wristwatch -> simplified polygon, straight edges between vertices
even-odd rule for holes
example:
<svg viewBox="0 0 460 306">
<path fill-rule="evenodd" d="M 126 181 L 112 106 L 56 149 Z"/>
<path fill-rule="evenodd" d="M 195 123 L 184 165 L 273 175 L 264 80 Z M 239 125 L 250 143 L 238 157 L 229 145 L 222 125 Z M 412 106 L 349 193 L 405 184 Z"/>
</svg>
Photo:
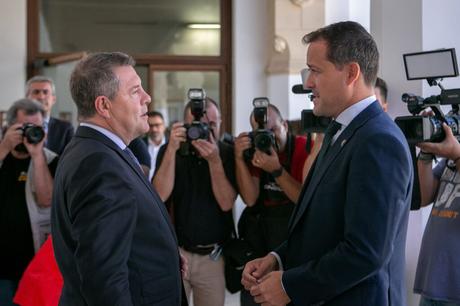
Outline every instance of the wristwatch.
<svg viewBox="0 0 460 306">
<path fill-rule="evenodd" d="M 279 166 L 281 167 L 277 169 L 272 172 L 271 171 L 271 175 L 274 177 L 272 178 L 277 178 L 281 176 L 283 172 L 284 169 L 283 166 Z"/>
</svg>

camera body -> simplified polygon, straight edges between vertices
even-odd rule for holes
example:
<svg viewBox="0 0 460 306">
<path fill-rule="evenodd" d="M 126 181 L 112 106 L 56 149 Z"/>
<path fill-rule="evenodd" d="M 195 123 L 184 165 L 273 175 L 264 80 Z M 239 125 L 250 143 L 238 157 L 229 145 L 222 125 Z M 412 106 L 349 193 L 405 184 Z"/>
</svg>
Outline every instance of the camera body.
<svg viewBox="0 0 460 306">
<path fill-rule="evenodd" d="M 324 133 L 331 121 L 331 118 L 322 116 L 318 116 L 314 115 L 313 110 L 302 110 L 301 115 L 301 129 L 303 132 L 310 133 Z"/>
<path fill-rule="evenodd" d="M 180 150 L 182 155 L 194 155 L 195 153 L 191 144 L 193 140 L 203 139 L 208 140 L 210 132 L 209 125 L 206 123 L 201 122 L 201 119 L 205 113 L 206 107 L 206 93 L 204 89 L 200 88 L 191 88 L 188 92 L 188 96 L 190 103 L 190 110 L 193 117 L 193 121 L 189 124 L 184 124 L 186 131 L 186 135 L 187 141 L 181 144 Z"/>
<path fill-rule="evenodd" d="M 457 94 L 457 100 L 452 100 L 452 94 L 448 100 L 444 98 L 449 90 L 443 90 L 442 94 L 435 96 L 431 96 L 425 99 L 421 97 L 406 93 L 402 94 L 402 101 L 407 103 L 408 110 L 414 115 L 410 116 L 402 116 L 395 118 L 395 123 L 399 126 L 406 138 L 409 144 L 415 144 L 421 142 L 440 142 L 444 140 L 445 134 L 442 125 L 444 122 L 449 126 L 452 131 L 454 136 L 459 136 L 459 130 L 460 116 L 458 113 L 458 105 L 460 102 L 460 96 Z M 452 110 L 444 116 L 439 106 L 445 104 L 452 104 Z M 434 116 L 422 115 L 416 115 L 428 107 L 432 109 Z"/>
<path fill-rule="evenodd" d="M 190 109 L 192 114 L 194 118 L 191 124 L 183 124 L 186 129 L 187 140 L 191 142 L 191 141 L 199 139 L 209 139 L 209 128 L 208 124 L 201 122 L 201 118 L 202 118 L 205 112 L 205 107 L 206 93 L 204 89 L 198 88 L 191 88 L 188 92 L 188 97 L 190 101 Z"/>
<path fill-rule="evenodd" d="M 36 125 L 32 123 L 24 123 L 22 127 L 18 128 L 18 130 L 22 130 L 23 138 L 26 138 L 29 143 L 32 144 L 37 144 L 42 141 L 45 136 L 45 132 L 43 128 L 40 126 Z M 26 153 L 28 152 L 24 144 L 20 142 L 15 148 L 16 151 Z"/>
<path fill-rule="evenodd" d="M 275 137 L 274 133 L 270 130 L 266 129 L 267 122 L 268 118 L 268 108 L 269 102 L 268 98 L 264 97 L 257 97 L 259 98 L 254 98 L 253 103 L 254 108 L 253 113 L 254 119 L 258 127 L 255 130 L 248 133 L 248 136 L 251 140 L 252 147 L 245 150 L 243 154 L 247 161 L 252 160 L 254 154 L 256 149 L 257 149 L 267 154 L 270 154 L 271 148 L 275 146 Z"/>
<path fill-rule="evenodd" d="M 395 118 L 395 123 L 399 126 L 406 138 L 409 144 L 413 145 L 421 142 L 440 142 L 444 140 L 445 134 L 441 124 L 445 123 L 449 126 L 455 136 L 459 137 L 460 117 L 459 113 L 460 95 L 460 89 L 444 89 L 438 81 L 445 77 L 453 77 L 458 76 L 458 68 L 456 60 L 455 49 L 443 49 L 431 51 L 406 54 L 403 55 L 407 79 L 411 80 L 426 79 L 430 86 L 438 85 L 442 91 L 439 95 L 435 95 L 425 98 L 408 93 L 404 93 L 401 98 L 403 102 L 407 103 L 407 107 L 412 116 L 402 116 Z M 451 109 L 445 116 L 441 110 L 440 105 L 451 105 Z M 417 115 L 424 109 L 430 108 L 435 115 Z"/>
</svg>

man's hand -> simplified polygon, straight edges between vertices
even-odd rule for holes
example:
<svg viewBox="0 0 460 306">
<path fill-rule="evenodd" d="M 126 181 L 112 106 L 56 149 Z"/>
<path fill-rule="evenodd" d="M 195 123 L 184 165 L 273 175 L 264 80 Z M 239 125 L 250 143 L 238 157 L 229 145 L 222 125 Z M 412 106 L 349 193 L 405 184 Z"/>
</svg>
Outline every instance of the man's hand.
<svg viewBox="0 0 460 306">
<path fill-rule="evenodd" d="M 44 145 L 46 138 L 47 135 L 45 135 L 45 136 L 39 143 L 33 144 L 29 143 L 27 139 L 28 138 L 24 138 L 23 142 L 32 159 L 35 159 L 44 157 L 43 151 Z"/>
<path fill-rule="evenodd" d="M 208 161 L 208 163 L 212 163 L 221 162 L 219 151 L 217 144 L 212 133 L 210 133 L 209 136 L 209 141 L 203 139 L 199 139 L 192 141 L 192 144 L 195 148 L 201 157 Z"/>
<path fill-rule="evenodd" d="M 4 136 L 1 142 L 1 145 L 3 149 L 9 153 L 10 152 L 19 144 L 23 142 L 23 134 L 20 128 L 23 125 L 20 123 L 16 123 L 9 127 Z"/>
<path fill-rule="evenodd" d="M 180 143 L 186 141 L 186 130 L 182 122 L 177 122 L 172 125 L 172 127 L 169 138 L 168 144 L 168 148 L 172 149 L 175 153 L 180 147 Z"/>
<path fill-rule="evenodd" d="M 274 255 L 269 254 L 262 258 L 258 258 L 247 263 L 244 268 L 242 275 L 242 279 L 241 282 L 243 286 L 244 286 L 246 290 L 250 290 L 254 286 L 258 285 L 258 281 L 271 272 L 277 269 L 278 265 L 277 261 Z"/>
<path fill-rule="evenodd" d="M 260 168 L 266 172 L 270 173 L 280 168 L 281 166 L 278 156 L 276 152 L 272 146 L 270 149 L 270 155 L 267 154 L 257 149 L 255 151 L 254 156 L 252 160 L 252 164 L 257 167 Z"/>
<path fill-rule="evenodd" d="M 235 138 L 234 143 L 234 148 L 235 158 L 239 159 L 243 159 L 244 157 L 244 151 L 247 149 L 251 148 L 251 140 L 248 135 L 250 134 L 247 132 L 242 132 Z"/>
<path fill-rule="evenodd" d="M 287 305 L 291 301 L 282 286 L 282 271 L 276 271 L 270 273 L 265 276 L 260 280 L 258 285 L 253 286 L 250 291 L 251 295 L 254 297 L 254 301 L 259 304 L 269 306 Z"/>
<path fill-rule="evenodd" d="M 451 130 L 447 125 L 448 124 L 443 123 L 443 129 L 445 133 L 446 137 L 442 142 L 438 143 L 432 143 L 426 142 L 416 144 L 422 151 L 453 160 L 460 158 L 460 144 L 457 139 L 453 134 Z"/>
</svg>

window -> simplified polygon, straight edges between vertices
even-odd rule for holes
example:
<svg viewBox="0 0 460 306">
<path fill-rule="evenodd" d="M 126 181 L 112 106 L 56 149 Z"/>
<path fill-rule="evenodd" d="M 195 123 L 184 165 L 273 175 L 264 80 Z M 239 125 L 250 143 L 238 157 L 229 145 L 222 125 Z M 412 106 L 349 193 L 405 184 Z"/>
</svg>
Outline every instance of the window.
<svg viewBox="0 0 460 306">
<path fill-rule="evenodd" d="M 170 122 L 182 116 L 181 106 L 185 103 L 187 86 L 203 87 L 209 95 L 221 104 L 223 121 L 222 129 L 231 132 L 231 0 L 130 0 L 28 0 L 28 75 L 45 74 L 61 82 L 57 84 L 58 104 L 62 104 L 53 111 L 57 117 L 59 111 L 74 112 L 76 108 L 72 104 L 67 83 L 71 69 L 59 67 L 73 66 L 84 50 L 88 52 L 107 51 L 120 51 L 128 53 L 136 59 L 137 65 L 136 69 L 142 78 L 144 87 L 152 97 L 151 109 L 156 109 L 163 112 Z M 77 115 L 70 115 L 74 120 Z"/>
</svg>

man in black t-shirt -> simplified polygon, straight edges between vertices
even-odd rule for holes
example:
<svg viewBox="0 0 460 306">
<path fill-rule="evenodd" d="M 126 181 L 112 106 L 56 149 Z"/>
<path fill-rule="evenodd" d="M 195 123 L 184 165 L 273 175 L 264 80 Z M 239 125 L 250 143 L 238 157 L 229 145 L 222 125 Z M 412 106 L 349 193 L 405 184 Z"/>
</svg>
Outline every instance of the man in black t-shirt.
<svg viewBox="0 0 460 306">
<path fill-rule="evenodd" d="M 56 154 L 43 148 L 45 137 L 37 139 L 38 143 L 29 142 L 22 127 L 27 123 L 42 127 L 44 111 L 39 103 L 29 99 L 23 99 L 13 103 L 7 114 L 7 119 L 9 126 L 0 144 L 0 237 L 0 301 L 1 305 L 12 305 L 13 296 L 22 273 L 50 231 L 50 220 L 49 216 L 53 183 L 52 172 L 53 174 L 57 163 Z M 35 137 L 40 134 L 34 133 Z"/>
<path fill-rule="evenodd" d="M 153 184 L 163 201 L 170 202 L 170 210 L 181 250 L 188 260 L 189 266 L 189 275 L 183 280 L 188 297 L 193 290 L 194 306 L 224 306 L 225 290 L 224 265 L 223 258 L 219 256 L 219 245 L 225 241 L 231 233 L 231 211 L 236 197 L 234 171 L 234 157 L 232 147 L 218 140 L 221 120 L 220 114 L 217 104 L 212 100 L 206 97 L 205 108 L 206 112 L 201 119 L 202 123 L 208 124 L 210 132 L 209 139 L 186 140 L 186 129 L 183 123 L 175 123 L 172 127 L 168 143 L 161 148 L 157 159 L 156 172 L 153 179 Z M 193 121 L 190 102 L 185 108 L 184 115 L 185 122 L 189 124 Z M 190 146 L 186 153 L 181 148 L 181 144 Z"/>
</svg>

